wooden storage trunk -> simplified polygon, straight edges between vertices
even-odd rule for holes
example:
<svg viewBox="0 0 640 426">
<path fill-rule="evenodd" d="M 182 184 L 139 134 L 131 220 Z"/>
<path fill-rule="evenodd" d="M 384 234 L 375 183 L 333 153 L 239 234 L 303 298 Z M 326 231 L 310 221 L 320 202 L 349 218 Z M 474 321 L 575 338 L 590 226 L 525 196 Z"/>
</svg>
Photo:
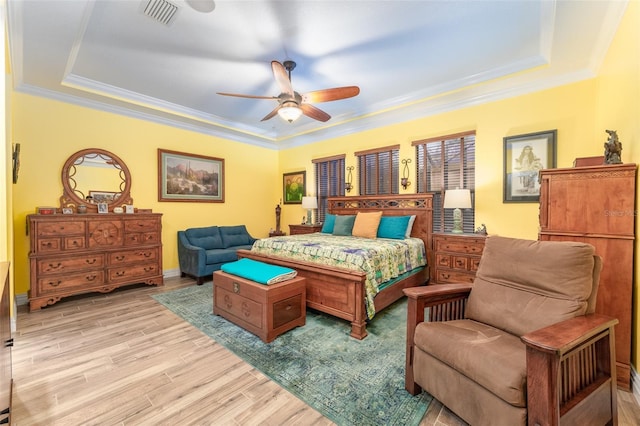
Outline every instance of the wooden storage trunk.
<svg viewBox="0 0 640 426">
<path fill-rule="evenodd" d="M 303 326 L 306 321 L 306 297 L 305 278 L 299 277 L 276 284 L 266 285 L 258 283 L 220 271 L 214 271 L 213 276 L 213 313 L 228 320 L 261 338 L 266 343 L 273 341 L 277 336 L 298 326 Z"/>
</svg>

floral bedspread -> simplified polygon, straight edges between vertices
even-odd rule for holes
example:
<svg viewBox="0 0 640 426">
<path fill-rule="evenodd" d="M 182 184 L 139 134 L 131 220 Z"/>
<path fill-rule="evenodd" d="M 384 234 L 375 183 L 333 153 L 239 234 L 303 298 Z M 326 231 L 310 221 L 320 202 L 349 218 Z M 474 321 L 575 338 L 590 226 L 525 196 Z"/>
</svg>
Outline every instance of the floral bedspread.
<svg viewBox="0 0 640 426">
<path fill-rule="evenodd" d="M 418 267 L 426 265 L 426 256 L 424 242 L 418 238 L 411 238 L 402 240 L 378 238 L 372 239 L 347 236 L 335 236 L 331 234 L 316 233 L 310 234 L 275 237 L 257 240 L 251 250 L 255 252 L 300 260 L 357 271 L 363 271 L 366 275 L 365 285 L 366 301 L 366 306 L 368 318 L 373 318 L 375 311 L 373 299 L 378 292 L 380 285 Z"/>
</svg>

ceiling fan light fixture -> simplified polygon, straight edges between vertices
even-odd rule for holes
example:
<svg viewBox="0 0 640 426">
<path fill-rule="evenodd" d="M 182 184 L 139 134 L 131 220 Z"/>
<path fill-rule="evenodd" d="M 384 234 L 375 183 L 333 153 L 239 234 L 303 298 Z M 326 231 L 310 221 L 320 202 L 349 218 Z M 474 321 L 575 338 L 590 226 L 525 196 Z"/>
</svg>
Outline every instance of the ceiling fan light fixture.
<svg viewBox="0 0 640 426">
<path fill-rule="evenodd" d="M 282 118 L 290 123 L 296 120 L 302 115 L 302 111 L 295 102 L 289 101 L 282 104 L 281 108 L 278 109 L 278 115 Z"/>
</svg>

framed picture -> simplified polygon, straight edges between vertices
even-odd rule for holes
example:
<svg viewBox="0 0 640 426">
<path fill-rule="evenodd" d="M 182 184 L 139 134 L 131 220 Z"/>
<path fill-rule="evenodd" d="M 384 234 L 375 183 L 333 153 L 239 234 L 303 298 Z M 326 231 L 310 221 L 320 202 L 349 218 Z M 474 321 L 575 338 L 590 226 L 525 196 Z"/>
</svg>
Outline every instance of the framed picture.
<svg viewBox="0 0 640 426">
<path fill-rule="evenodd" d="M 539 170 L 556 167 L 556 143 L 557 129 L 547 131 L 514 136 L 504 138 L 504 191 L 503 202 L 539 202 L 540 191 Z"/>
<path fill-rule="evenodd" d="M 62 209 L 62 213 L 65 214 L 73 214 L 73 209 L 69 207 L 63 207 Z"/>
<path fill-rule="evenodd" d="M 224 159 L 180 152 L 158 149 L 158 201 L 193 202 L 224 202 Z"/>
<path fill-rule="evenodd" d="M 103 214 L 108 213 L 108 204 L 104 202 L 100 202 L 102 203 L 97 203 L 97 209 L 98 213 Z"/>
<path fill-rule="evenodd" d="M 283 174 L 283 204 L 302 204 L 302 197 L 306 195 L 306 171 L 301 171 L 299 172 L 287 173 Z"/>
<path fill-rule="evenodd" d="M 120 193 L 108 191 L 103 191 L 89 190 L 88 194 L 93 203 L 111 203 L 119 197 Z"/>
<path fill-rule="evenodd" d="M 123 206 L 126 214 L 133 214 L 135 212 L 134 207 L 132 204 L 128 204 Z"/>
</svg>

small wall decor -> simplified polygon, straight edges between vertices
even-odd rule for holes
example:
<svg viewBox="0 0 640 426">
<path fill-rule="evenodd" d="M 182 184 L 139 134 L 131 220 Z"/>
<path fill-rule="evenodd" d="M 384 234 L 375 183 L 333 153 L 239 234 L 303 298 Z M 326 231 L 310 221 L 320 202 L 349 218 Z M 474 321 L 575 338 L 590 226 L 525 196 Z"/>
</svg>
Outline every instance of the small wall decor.
<svg viewBox="0 0 640 426">
<path fill-rule="evenodd" d="M 351 166 L 347 167 L 347 178 L 345 184 L 345 188 L 346 192 L 350 192 L 353 188 L 352 181 L 353 177 L 352 176 L 352 171 L 354 170 L 354 166 Z"/>
<path fill-rule="evenodd" d="M 503 202 L 539 202 L 540 186 L 538 179 L 540 169 L 556 168 L 556 139 L 557 129 L 540 132 L 508 137 L 504 137 L 504 187 Z"/>
<path fill-rule="evenodd" d="M 622 147 L 622 143 L 619 141 L 617 133 L 615 130 L 605 130 L 609 136 L 608 140 L 604 144 L 604 164 L 622 164 L 621 155 Z"/>
<path fill-rule="evenodd" d="M 306 171 L 301 171 L 299 172 L 287 173 L 283 174 L 283 196 L 284 204 L 302 204 L 302 197 L 306 195 Z"/>
<path fill-rule="evenodd" d="M 158 201 L 193 202 L 224 202 L 224 159 L 180 152 L 158 149 Z"/>
<path fill-rule="evenodd" d="M 410 174 L 409 165 L 407 165 L 413 161 L 409 158 L 401 160 L 401 163 L 404 165 L 403 170 L 403 176 L 401 179 L 401 184 L 404 189 L 408 189 L 406 188 L 411 184 L 408 179 Z"/>
<path fill-rule="evenodd" d="M 17 143 L 13 145 L 12 161 L 13 173 L 12 180 L 14 184 L 16 184 L 18 180 L 19 169 L 20 165 L 20 143 Z"/>
</svg>

